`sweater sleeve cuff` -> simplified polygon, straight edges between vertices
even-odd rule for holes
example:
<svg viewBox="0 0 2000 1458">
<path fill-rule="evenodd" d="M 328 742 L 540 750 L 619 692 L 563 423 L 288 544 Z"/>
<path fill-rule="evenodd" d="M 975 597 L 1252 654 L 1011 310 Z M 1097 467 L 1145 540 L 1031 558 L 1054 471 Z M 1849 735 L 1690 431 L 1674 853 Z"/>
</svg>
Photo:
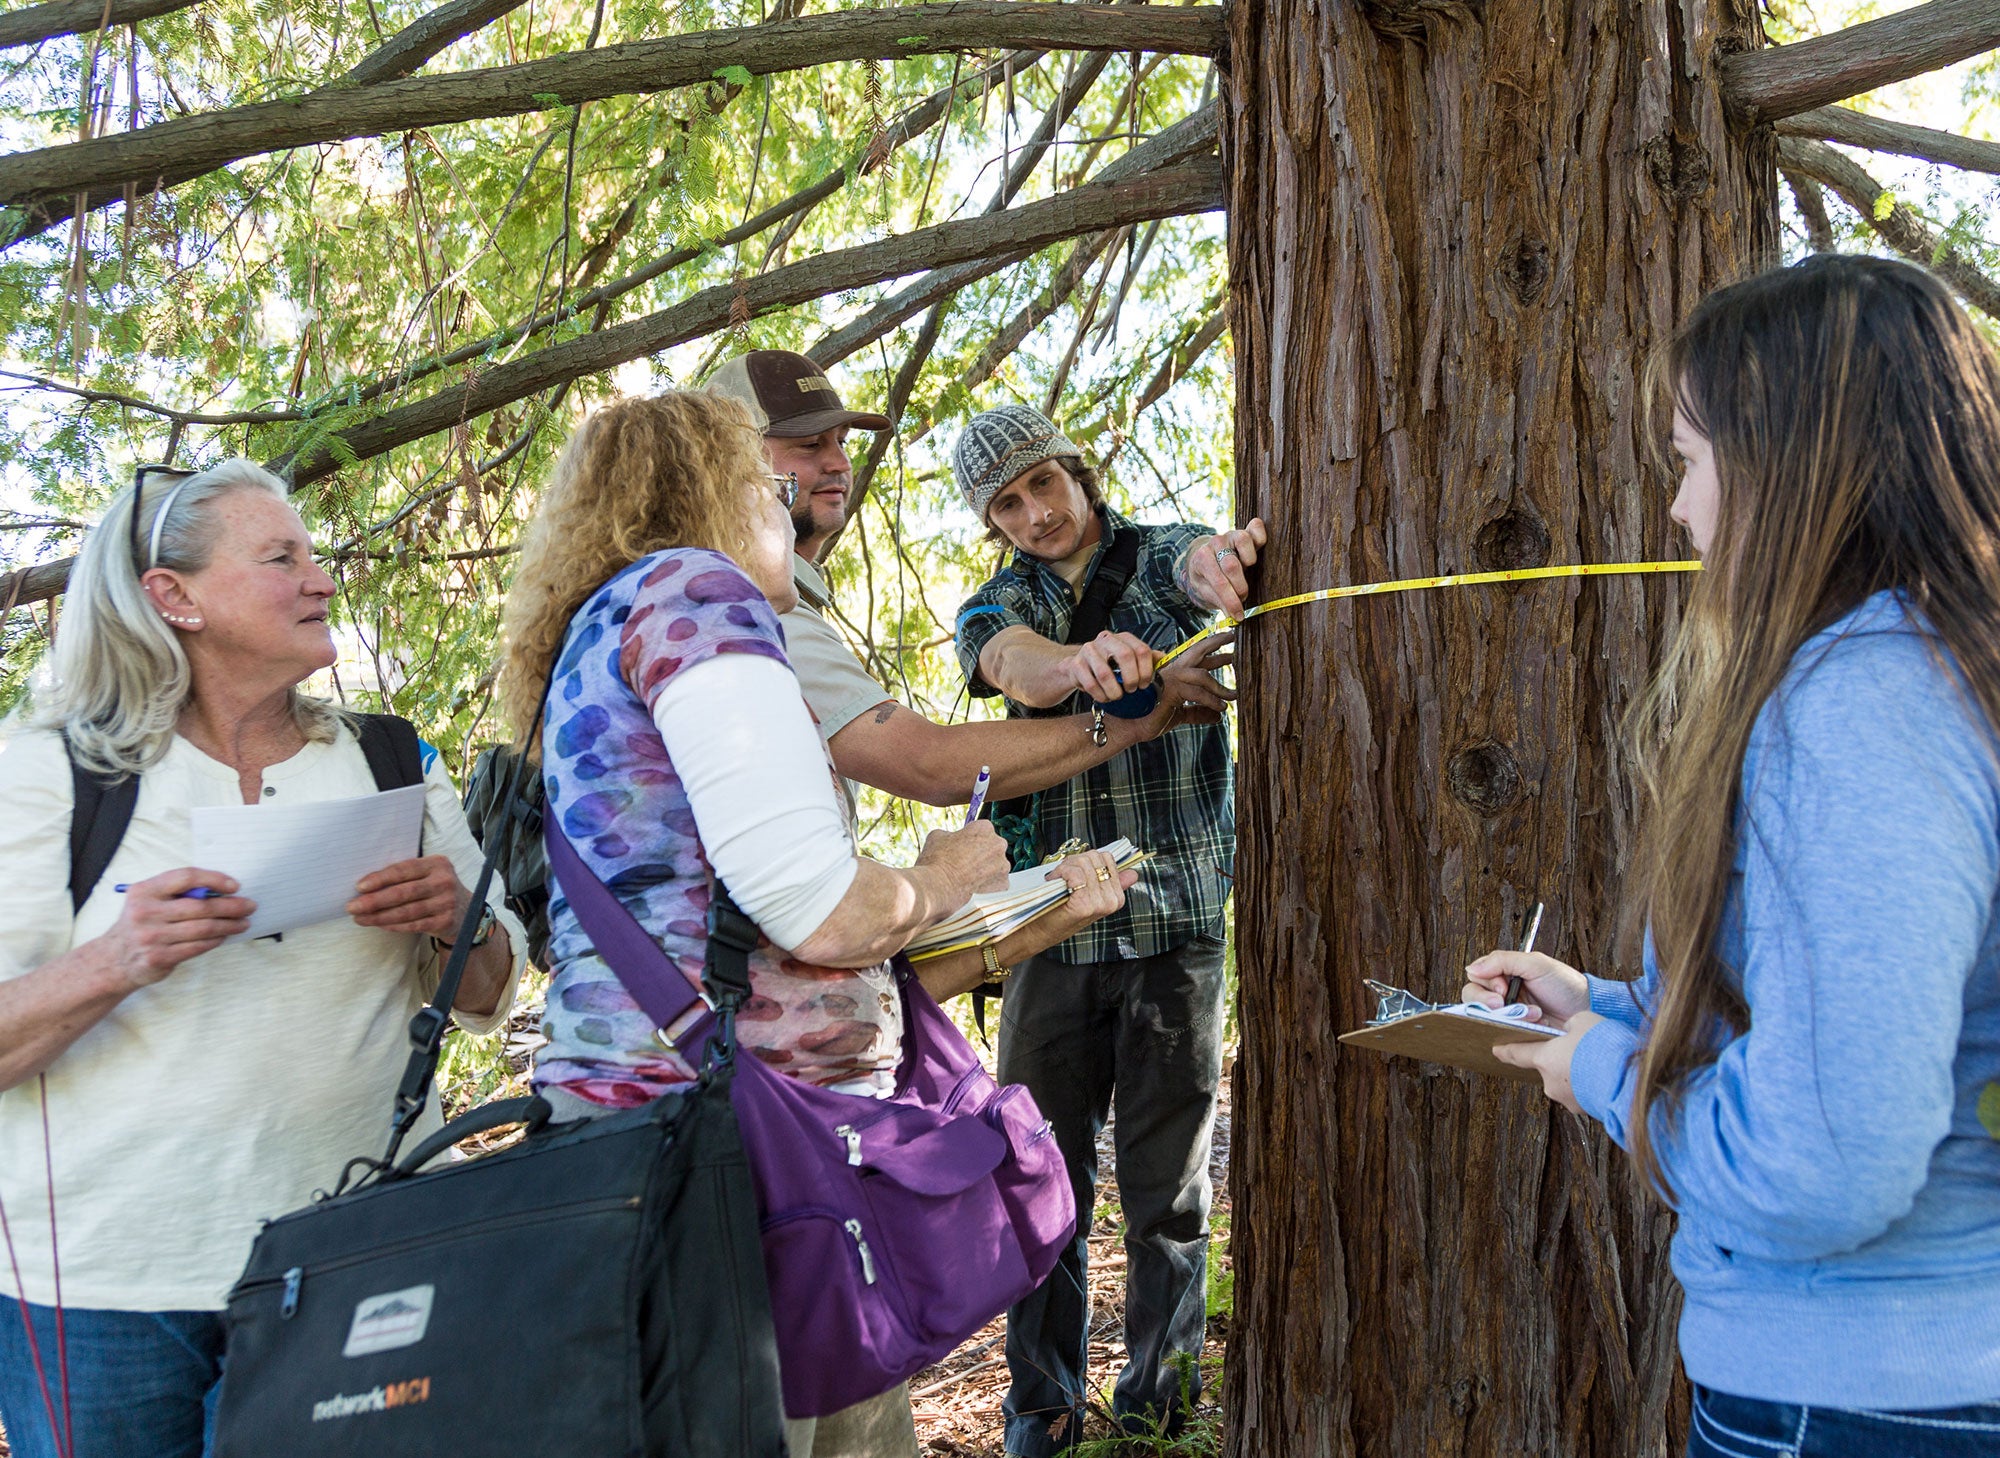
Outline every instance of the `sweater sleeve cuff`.
<svg viewBox="0 0 2000 1458">
<path fill-rule="evenodd" d="M 1613 1140 L 1623 1147 L 1630 1094 L 1629 1084 L 1632 1056 L 1641 1046 L 1637 1033 L 1619 1023 L 1607 1020 L 1588 1029 L 1579 1039 L 1570 1066 L 1570 1085 L 1583 1112 L 1603 1124 Z"/>
<path fill-rule="evenodd" d="M 1643 1027 L 1644 1013 L 1633 991 L 1633 984 L 1626 981 L 1602 978 L 1585 974 L 1589 987 L 1589 1008 L 1592 1012 L 1635 1031 Z"/>
</svg>

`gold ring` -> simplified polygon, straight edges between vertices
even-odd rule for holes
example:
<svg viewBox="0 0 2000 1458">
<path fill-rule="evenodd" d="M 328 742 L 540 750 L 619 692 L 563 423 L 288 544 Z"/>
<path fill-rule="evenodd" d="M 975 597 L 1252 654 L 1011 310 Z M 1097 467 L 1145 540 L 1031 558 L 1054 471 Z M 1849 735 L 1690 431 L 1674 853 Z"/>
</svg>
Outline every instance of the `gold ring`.
<svg viewBox="0 0 2000 1458">
<path fill-rule="evenodd" d="M 1099 867 L 1096 871 L 1097 879 L 1101 882 L 1111 880 L 1111 874 L 1107 868 Z"/>
</svg>

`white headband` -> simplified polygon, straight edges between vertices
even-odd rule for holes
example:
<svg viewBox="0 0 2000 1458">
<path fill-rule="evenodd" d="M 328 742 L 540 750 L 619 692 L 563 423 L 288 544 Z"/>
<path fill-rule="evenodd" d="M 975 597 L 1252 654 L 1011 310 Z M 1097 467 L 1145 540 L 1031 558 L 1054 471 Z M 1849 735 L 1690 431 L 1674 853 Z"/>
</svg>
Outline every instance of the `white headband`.
<svg viewBox="0 0 2000 1458">
<path fill-rule="evenodd" d="M 181 476 L 173 486 L 162 504 L 157 510 L 152 525 L 146 565 L 146 570 L 159 565 L 159 552 L 161 537 L 165 521 L 180 491 L 198 472 Z M 135 510 L 139 508 L 139 501 L 135 500 Z"/>
</svg>

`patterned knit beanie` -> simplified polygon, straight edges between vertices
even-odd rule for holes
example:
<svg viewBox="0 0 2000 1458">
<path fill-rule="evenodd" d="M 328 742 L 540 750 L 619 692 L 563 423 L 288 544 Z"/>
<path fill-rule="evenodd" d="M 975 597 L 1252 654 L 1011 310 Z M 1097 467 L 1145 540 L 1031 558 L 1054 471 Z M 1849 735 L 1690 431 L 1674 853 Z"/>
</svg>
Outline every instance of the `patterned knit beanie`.
<svg viewBox="0 0 2000 1458">
<path fill-rule="evenodd" d="M 1012 403 L 976 415 L 952 447 L 953 477 L 964 499 L 983 524 L 994 497 L 1020 475 L 1048 459 L 1082 454 L 1045 415 L 1030 407 Z"/>
</svg>

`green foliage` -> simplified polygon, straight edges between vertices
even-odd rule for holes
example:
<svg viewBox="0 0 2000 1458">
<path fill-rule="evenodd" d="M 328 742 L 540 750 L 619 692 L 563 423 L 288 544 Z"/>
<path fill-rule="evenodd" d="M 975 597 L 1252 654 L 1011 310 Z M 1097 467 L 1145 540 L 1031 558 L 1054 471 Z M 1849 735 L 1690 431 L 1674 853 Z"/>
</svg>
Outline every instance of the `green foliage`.
<svg viewBox="0 0 2000 1458">
<path fill-rule="evenodd" d="M 567 107 L 550 91 L 540 113 L 403 132 L 258 157 L 85 217 L 0 253 L 0 367 L 47 383 L 0 378 L 0 571 L 66 556 L 139 460 L 191 465 L 329 451 L 340 469 L 296 496 L 340 588 L 335 621 L 344 656 L 321 688 L 409 715 L 462 775 L 480 744 L 509 733 L 492 710 L 497 625 L 512 559 L 556 452 L 585 410 L 617 393 L 696 384 L 728 353 L 751 346 L 804 347 L 881 300 L 895 284 L 773 312 L 612 372 L 523 400 L 387 454 L 358 458 L 341 433 L 555 343 L 669 306 L 704 287 L 981 210 L 1078 60 L 1058 53 L 984 89 L 972 83 L 1000 54 L 915 56 L 758 78 L 735 66 L 697 87 Z M 949 641 L 957 605 L 995 561 L 951 487 L 947 452 L 958 425 L 979 407 L 1059 393 L 1058 414 L 1110 467 L 1112 498 L 1142 519 L 1226 517 L 1230 440 L 1227 336 L 1142 413 L 1140 393 L 1206 314 L 1224 283 L 1222 226 L 1213 217 L 1164 223 L 1144 252 L 1122 246 L 987 379 L 969 380 L 975 360 L 1071 254 L 1066 242 L 968 287 L 954 301 L 863 507 L 830 566 L 854 646 L 901 698 L 940 720 L 991 709 L 967 700 Z M 130 27 L 0 56 L 0 124 L 9 150 L 75 140 L 83 113 L 103 132 L 332 85 L 382 40 L 430 7 L 421 0 L 210 0 Z M 1152 65 L 1127 113 L 1128 63 L 1115 60 L 1014 199 L 1024 203 L 1070 187 L 1213 94 L 1208 64 L 1176 57 Z M 515 63 L 583 48 L 596 7 L 576 3 L 522 7 L 451 47 L 429 73 Z M 641 0 L 605 9 L 599 45 L 760 21 L 747 0 Z M 61 613 L 59 600 L 0 616 L 0 713 L 21 703 Z M 922 324 L 921 313 L 831 371 L 851 404 L 879 409 Z M 493 1092 L 510 1073 L 499 1037 L 453 1040 L 444 1075 L 454 1100 Z M 870 798 L 866 849 L 894 860 L 912 855 L 923 831 L 952 817 Z M 714 238 L 826 175 L 845 183 L 798 222 L 730 246 Z M 680 248 L 699 256 L 548 328 L 525 325 Z M 957 82 L 944 123 L 885 153 L 881 133 L 910 107 Z M 1094 292 L 1092 335 L 1070 349 Z"/>
</svg>

